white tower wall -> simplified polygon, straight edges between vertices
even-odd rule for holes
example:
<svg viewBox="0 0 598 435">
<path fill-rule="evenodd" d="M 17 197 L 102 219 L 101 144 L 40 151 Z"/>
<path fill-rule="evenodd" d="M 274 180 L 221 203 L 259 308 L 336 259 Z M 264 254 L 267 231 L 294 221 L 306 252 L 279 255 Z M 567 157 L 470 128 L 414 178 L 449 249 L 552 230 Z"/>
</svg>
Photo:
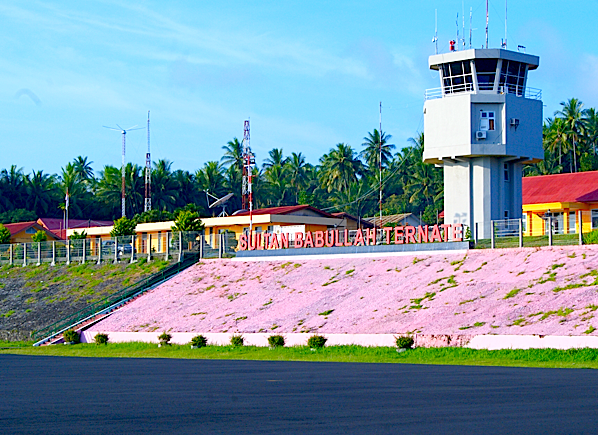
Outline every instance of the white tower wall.
<svg viewBox="0 0 598 435">
<path fill-rule="evenodd" d="M 536 56 L 494 49 L 481 49 L 430 56 L 430 67 L 439 71 L 442 86 L 439 90 L 427 91 L 424 107 L 424 162 L 444 166 L 444 207 L 446 223 L 463 223 L 473 228 L 478 224 L 478 236 L 482 238 L 490 237 L 490 221 L 521 218 L 522 212 L 521 183 L 523 164 L 537 162 L 543 158 L 542 135 L 542 109 L 541 92 L 527 87 L 527 72 L 538 67 L 539 60 Z"/>
</svg>

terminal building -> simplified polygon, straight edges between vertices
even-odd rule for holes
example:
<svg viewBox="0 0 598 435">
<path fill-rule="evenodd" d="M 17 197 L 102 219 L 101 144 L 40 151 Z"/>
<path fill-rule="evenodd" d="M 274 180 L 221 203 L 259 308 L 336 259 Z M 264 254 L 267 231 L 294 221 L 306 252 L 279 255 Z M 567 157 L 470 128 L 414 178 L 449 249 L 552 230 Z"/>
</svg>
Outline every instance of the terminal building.
<svg viewBox="0 0 598 435">
<path fill-rule="evenodd" d="M 522 168 L 524 163 L 534 163 L 543 159 L 542 136 L 542 110 L 541 91 L 527 86 L 528 72 L 538 67 L 540 59 L 536 56 L 500 49 L 472 49 L 429 56 L 429 67 L 439 73 L 441 87 L 427 91 L 424 106 L 424 133 L 425 141 L 423 161 L 444 166 L 444 223 L 461 223 L 477 229 L 479 238 L 489 238 L 492 220 L 522 219 Z"/>
</svg>

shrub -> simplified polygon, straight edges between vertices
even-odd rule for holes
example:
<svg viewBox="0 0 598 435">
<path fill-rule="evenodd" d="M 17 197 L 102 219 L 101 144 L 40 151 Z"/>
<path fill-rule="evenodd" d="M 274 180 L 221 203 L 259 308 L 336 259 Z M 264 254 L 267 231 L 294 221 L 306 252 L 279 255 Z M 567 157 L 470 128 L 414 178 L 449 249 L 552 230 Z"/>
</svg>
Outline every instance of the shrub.
<svg viewBox="0 0 598 435">
<path fill-rule="evenodd" d="M 0 224 L 0 244 L 5 244 L 10 243 L 10 236 L 11 238 L 10 232 L 4 225 Z"/>
<path fill-rule="evenodd" d="M 169 343 L 172 337 L 171 335 L 165 332 L 162 333 L 162 334 L 158 336 L 158 338 L 160 342 L 160 344 L 164 345 L 168 345 L 171 343 Z"/>
<path fill-rule="evenodd" d="M 101 333 L 99 333 L 94 336 L 94 340 L 97 345 L 106 344 L 107 344 L 109 339 L 107 334 Z"/>
<path fill-rule="evenodd" d="M 204 225 L 201 221 L 197 212 L 190 211 L 186 210 L 181 210 L 174 221 L 175 225 L 172 227 L 172 231 L 200 231 L 204 229 Z"/>
<path fill-rule="evenodd" d="M 242 335 L 232 335 L 231 338 L 230 342 L 232 346 L 239 347 L 244 345 L 244 339 Z"/>
<path fill-rule="evenodd" d="M 69 239 L 74 240 L 79 240 L 86 239 L 87 237 L 87 235 L 85 231 L 83 231 L 80 233 L 76 232 L 78 231 L 73 231 L 73 235 L 72 233 L 69 237 Z"/>
<path fill-rule="evenodd" d="M 42 230 L 38 230 L 32 237 L 32 242 L 43 242 L 47 241 L 47 236 L 46 232 Z"/>
<path fill-rule="evenodd" d="M 320 348 L 324 347 L 327 340 L 327 338 L 317 334 L 310 337 L 307 342 L 308 347 L 313 348 Z"/>
<path fill-rule="evenodd" d="M 110 233 L 111 237 L 127 236 L 131 235 L 135 235 L 136 223 L 134 220 L 129 219 L 126 217 L 122 217 L 117 220 L 114 223 L 112 231 Z"/>
<path fill-rule="evenodd" d="M 78 333 L 74 330 L 68 330 L 63 333 L 64 341 L 68 343 L 72 342 L 74 343 L 78 343 L 80 342 L 80 338 Z"/>
<path fill-rule="evenodd" d="M 191 345 L 199 348 L 207 346 L 207 339 L 205 336 L 201 335 L 196 335 L 198 336 L 193 337 L 191 341 Z"/>
<path fill-rule="evenodd" d="M 275 348 L 280 347 L 284 347 L 285 345 L 285 340 L 283 336 L 281 335 L 273 335 L 268 337 L 268 342 L 270 347 Z"/>
<path fill-rule="evenodd" d="M 598 230 L 594 230 L 590 232 L 583 234 L 583 243 L 586 244 L 598 244 Z"/>
<path fill-rule="evenodd" d="M 400 337 L 395 337 L 396 339 L 396 344 L 397 348 L 402 349 L 411 349 L 414 343 L 414 339 L 412 337 L 408 336 L 398 336 Z"/>
</svg>

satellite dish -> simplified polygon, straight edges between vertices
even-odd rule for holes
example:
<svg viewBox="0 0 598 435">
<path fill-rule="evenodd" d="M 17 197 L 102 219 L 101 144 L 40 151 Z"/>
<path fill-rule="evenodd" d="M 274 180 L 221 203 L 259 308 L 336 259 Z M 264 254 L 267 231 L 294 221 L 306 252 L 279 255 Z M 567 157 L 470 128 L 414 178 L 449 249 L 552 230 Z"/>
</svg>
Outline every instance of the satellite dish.
<svg viewBox="0 0 598 435">
<path fill-rule="evenodd" d="M 211 204 L 209 204 L 209 199 L 208 197 L 208 202 L 209 208 L 219 207 L 220 205 L 222 208 L 222 212 L 217 216 L 220 217 L 229 216 L 226 212 L 226 204 L 230 199 L 233 195 L 233 193 L 230 193 L 221 198 L 218 198 L 210 194 L 206 190 L 206 195 L 215 199 L 215 201 Z"/>
</svg>

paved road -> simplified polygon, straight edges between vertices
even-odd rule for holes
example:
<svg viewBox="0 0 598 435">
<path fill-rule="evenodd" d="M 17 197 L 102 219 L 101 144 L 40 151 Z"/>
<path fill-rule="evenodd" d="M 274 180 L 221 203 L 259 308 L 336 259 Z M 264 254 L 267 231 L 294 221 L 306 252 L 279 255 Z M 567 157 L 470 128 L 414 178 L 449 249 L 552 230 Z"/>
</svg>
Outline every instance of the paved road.
<svg viewBox="0 0 598 435">
<path fill-rule="evenodd" d="M 0 433 L 88 434 L 139 433 L 265 434 L 296 434 L 497 433 L 598 433 L 598 371 L 407 365 L 145 359 L 111 359 L 36 357 L 0 355 Z"/>
</svg>

